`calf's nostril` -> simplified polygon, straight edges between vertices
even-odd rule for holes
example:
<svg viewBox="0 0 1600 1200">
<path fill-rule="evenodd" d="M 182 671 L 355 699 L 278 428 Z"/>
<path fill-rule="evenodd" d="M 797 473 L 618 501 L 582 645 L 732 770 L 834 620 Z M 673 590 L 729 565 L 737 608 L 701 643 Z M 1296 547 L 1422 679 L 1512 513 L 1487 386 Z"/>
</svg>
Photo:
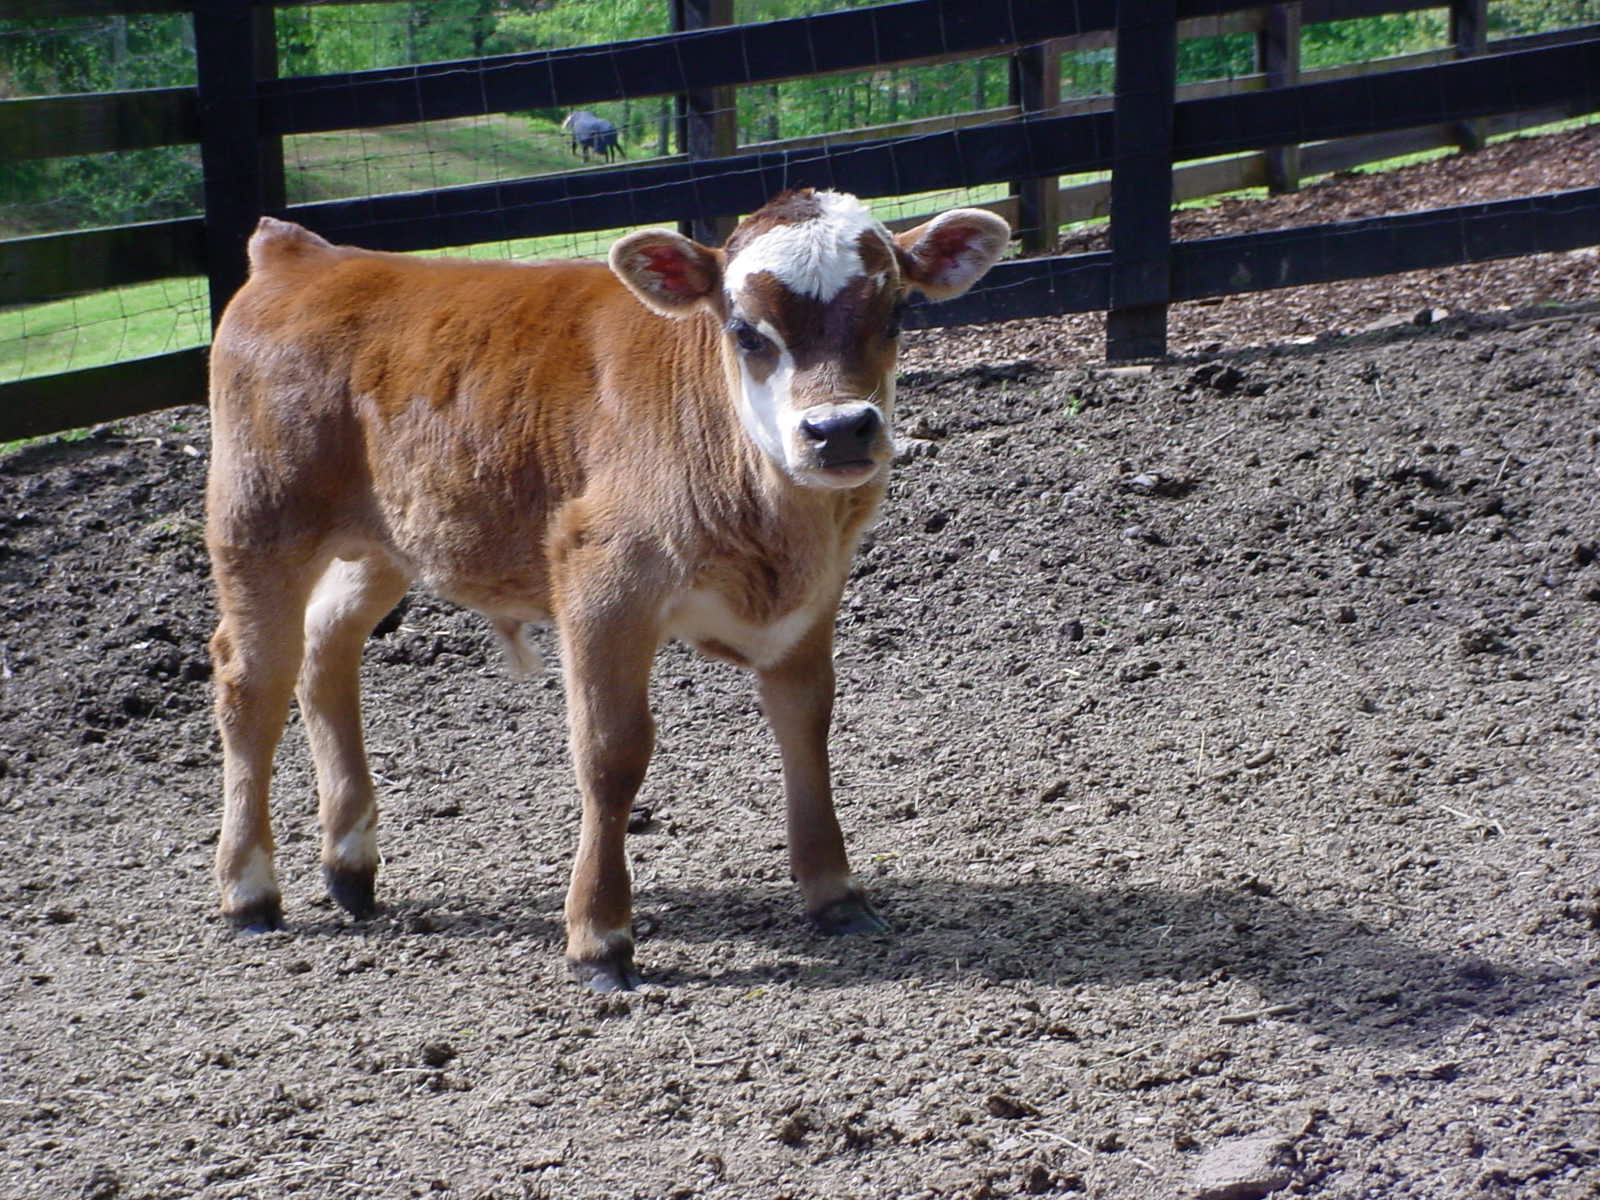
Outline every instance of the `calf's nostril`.
<svg viewBox="0 0 1600 1200">
<path fill-rule="evenodd" d="M 880 419 L 876 410 L 872 408 L 866 408 L 854 419 L 850 432 L 863 444 L 871 440 L 876 434 L 880 426 Z"/>
</svg>

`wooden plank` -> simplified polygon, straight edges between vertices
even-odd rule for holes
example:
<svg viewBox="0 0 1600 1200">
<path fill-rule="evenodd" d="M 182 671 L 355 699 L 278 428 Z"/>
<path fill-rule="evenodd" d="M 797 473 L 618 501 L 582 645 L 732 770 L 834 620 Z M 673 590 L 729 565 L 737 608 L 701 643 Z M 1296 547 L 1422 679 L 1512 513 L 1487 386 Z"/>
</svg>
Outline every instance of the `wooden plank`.
<svg viewBox="0 0 1600 1200">
<path fill-rule="evenodd" d="M 1111 120 L 1104 112 L 1036 120 L 1028 124 L 956 129 L 923 137 L 909 147 L 889 140 L 859 144 L 840 156 L 818 149 L 756 151 L 698 163 L 669 161 L 447 189 L 296 206 L 291 215 L 328 236 L 387 249 L 409 250 L 461 245 L 492 238 L 532 236 L 677 220 L 684 211 L 749 212 L 783 186 L 836 186 L 870 197 L 970 186 L 1038 173 L 1074 174 L 1110 166 Z M 1368 84 L 1383 84 L 1382 78 L 1300 85 L 1269 96 L 1263 93 L 1180 103 L 1176 109 L 1175 141 L 1181 158 L 1212 157 L 1288 140 L 1321 141 L 1364 131 L 1437 123 L 1375 103 L 1368 107 Z M 1600 68 L 1585 75 L 1590 59 L 1600 57 L 1599 40 L 1410 71 L 1396 89 L 1440 95 L 1436 72 L 1475 71 L 1498 63 L 1498 86 L 1466 100 L 1488 110 L 1544 107 L 1569 103 L 1594 111 Z M 1352 88 L 1344 102 L 1322 112 L 1316 98 L 1328 88 Z M 1189 120 L 1198 108 L 1206 108 L 1200 121 Z"/>
<path fill-rule="evenodd" d="M 52 20 L 66 18 L 100 17 L 119 15 L 176 13 L 189 12 L 194 6 L 195 0 L 0 0 L 0 20 Z"/>
<path fill-rule="evenodd" d="M 1186 300 L 1381 275 L 1543 252 L 1570 250 L 1600 243 L 1600 187 L 1319 226 L 1185 242 L 1173 248 L 1173 299 Z"/>
<path fill-rule="evenodd" d="M 651 162 L 600 172 L 578 172 L 433 191 L 296 205 L 287 214 L 330 238 L 394 251 L 463 245 L 491 238 L 534 236 L 677 220 L 683 212 L 740 213 L 752 211 L 784 187 L 837 187 L 867 198 L 965 187 L 982 181 L 999 181 L 1031 173 L 1068 174 L 1106 168 L 1110 163 L 1110 117 L 1106 113 L 1021 124 L 956 129 L 924 136 L 910 145 L 890 140 L 853 146 L 838 156 L 823 150 L 744 153 L 716 160 Z"/>
<path fill-rule="evenodd" d="M 1308 145 L 1303 150 L 1303 169 L 1306 175 L 1324 175 L 1400 156 L 1458 145 L 1457 130 L 1453 124 L 1443 123 L 1434 125 Z M 1499 136 L 1586 114 L 1593 108 L 1575 103 L 1485 119 L 1487 136 Z"/>
<path fill-rule="evenodd" d="M 0 142 L 6 159 L 19 160 L 69 156 L 195 142 L 199 131 L 193 88 L 164 88 L 105 94 L 99 93 L 0 100 Z"/>
<path fill-rule="evenodd" d="M 1338 20 L 1351 20 L 1407 13 L 1440 7 L 1442 0 L 1304 0 L 1301 19 L 1306 23 L 1320 23 Z"/>
<path fill-rule="evenodd" d="M 1019 45 L 1111 26 L 1111 0 L 1083 0 L 1071 5 L 998 5 L 985 2 L 941 3 L 936 0 L 905 1 L 783 20 L 636 39 L 611 44 L 280 81 L 262 85 L 265 130 L 286 135 L 545 107 L 577 107 L 589 103 L 805 77 L 963 55 L 1002 53 Z M 597 52 L 603 50 L 607 70 L 595 70 Z"/>
<path fill-rule="evenodd" d="M 737 114 L 734 89 L 728 85 L 688 90 L 677 97 L 679 150 L 692 161 L 725 157 L 734 153 L 738 144 Z M 674 30 L 687 32 L 731 25 L 733 21 L 733 0 L 672 0 L 671 9 Z M 679 222 L 680 232 L 705 244 L 720 245 L 731 234 L 736 223 L 735 215 L 696 210 L 696 215 Z"/>
<path fill-rule="evenodd" d="M 1269 90 L 1295 85 L 1299 81 L 1301 42 L 1300 7 L 1298 3 L 1275 3 L 1268 10 L 1265 26 L 1257 38 L 1257 60 Z M 1292 193 L 1300 187 L 1300 150 L 1298 142 L 1266 148 L 1266 159 L 1269 190 L 1275 194 Z"/>
<path fill-rule="evenodd" d="M 198 218 L 0 241 L 0 303 L 17 303 L 204 271 Z M 1447 126 L 1436 125 L 1307 145 L 1303 167 L 1307 175 L 1325 174 L 1368 162 L 1450 144 Z M 920 136 L 969 126 L 986 126 L 1014 114 L 999 108 L 989 112 L 937 118 L 748 147 L 758 155 L 782 155 L 895 136 Z M 1181 200 L 1264 183 L 1260 176 L 1228 174 L 1229 168 L 1211 162 L 1178 168 L 1174 174 L 1174 199 Z M 1489 133 L 1500 134 L 1595 111 L 1595 103 L 1578 99 L 1526 113 L 1490 118 Z M 1068 222 L 1107 216 L 1109 189 L 1104 183 L 1069 187 L 1061 192 L 1061 219 Z M 549 198 L 565 194 L 572 176 L 599 174 L 594 170 L 542 177 L 550 186 Z M 349 227 L 339 235 L 357 242 L 367 240 L 360 227 Z M 396 248 L 419 248 L 462 243 L 426 240 Z M 675 220 L 676 212 L 656 212 L 640 220 Z M 29 280 L 50 280 L 48 285 L 31 292 Z M 313 224 L 319 218 L 303 211 L 296 215 Z M 1511 42 L 1549 41 L 1553 34 Z M 384 218 L 381 203 L 373 212 L 376 219 Z M 565 232 L 571 230 L 550 226 L 542 232 Z M 491 202 L 487 184 L 482 203 Z M 1017 224 L 1014 210 L 1006 218 Z"/>
<path fill-rule="evenodd" d="M 0 442 L 50 434 L 186 404 L 205 404 L 207 391 L 206 376 L 207 348 L 194 348 L 92 368 L 0 384 Z"/>
<path fill-rule="evenodd" d="M 1449 0 L 1449 36 L 1456 55 L 1462 59 L 1486 53 L 1488 27 L 1487 0 Z M 1462 151 L 1473 152 L 1482 148 L 1487 140 L 1483 118 L 1456 123 L 1459 144 Z"/>
<path fill-rule="evenodd" d="M 39 302 L 122 285 L 205 273 L 204 221 L 200 218 L 185 218 L 68 233 L 57 233 L 0 241 L 0 305 Z"/>
<path fill-rule="evenodd" d="M 1576 249 L 1600 241 L 1600 187 L 1571 192 L 1338 225 L 1181 243 L 1174 246 L 1173 301 L 1189 300 L 1273 287 L 1365 277 L 1374 265 L 1382 272 L 1452 265 L 1525 253 Z M 910 308 L 906 322 L 909 328 L 944 327 L 1102 310 L 1109 302 L 1111 255 L 1100 253 L 998 263 L 970 292 L 952 301 Z M 1251 272 L 1243 288 L 1230 281 L 1240 269 Z"/>
<path fill-rule="evenodd" d="M 1110 247 L 1113 258 L 1107 332 L 1107 359 L 1118 360 L 1162 356 L 1166 348 L 1166 306 L 1170 288 L 1171 202 L 1177 43 L 1176 0 L 1122 0 L 1118 9 L 1118 43 L 1116 59 L 1116 106 L 1113 118 L 1114 157 L 1112 166 Z"/>
<path fill-rule="evenodd" d="M 1025 121 L 1053 110 L 1061 101 L 1061 53 L 1057 42 L 1046 42 L 1020 48 L 1011 61 L 1010 99 L 1021 111 Z M 1059 184 L 1055 175 L 1035 175 L 1011 181 L 1011 190 L 1018 200 L 1017 213 L 1018 221 L 1013 234 L 1020 238 L 1022 249 L 1030 254 L 1055 251 L 1060 222 L 1057 206 Z"/>
<path fill-rule="evenodd" d="M 1320 141 L 1366 133 L 1433 124 L 1447 117 L 1459 119 L 1539 108 L 1575 100 L 1591 104 L 1600 92 L 1600 35 L 1565 45 L 1493 55 L 1413 69 L 1296 86 L 1268 93 L 1248 93 L 1178 104 L 1174 146 L 1179 158 L 1209 157 L 1277 143 Z"/>
<path fill-rule="evenodd" d="M 905 323 L 908 328 L 930 328 L 989 323 L 1075 312 L 1092 312 L 1106 310 L 1110 301 L 1112 254 L 1098 253 L 1017 260 L 996 264 L 974 288 L 957 298 L 935 304 L 914 304 L 907 310 Z"/>
<path fill-rule="evenodd" d="M 746 143 L 743 148 L 747 152 L 768 153 L 833 148 L 871 141 L 917 138 L 954 129 L 994 125 L 1017 119 L 1020 114 L 1015 105 L 961 113 L 922 118 L 906 121 L 769 141 Z M 1109 111 L 1109 106 L 1102 106 L 1103 111 Z"/>
<path fill-rule="evenodd" d="M 1321 175 L 1405 154 L 1455 145 L 1453 126 L 1441 125 L 1310 145 L 1305 148 L 1304 174 Z M 1173 171 L 1173 204 L 1236 191 L 1267 186 L 1267 167 L 1263 153 L 1247 154 L 1175 167 Z M 1104 180 L 1061 188 L 1058 201 L 1063 223 L 1108 218 L 1110 211 L 1110 181 Z M 1583 114 L 1566 107 L 1555 107 L 1486 119 L 1490 136 L 1514 133 Z M 997 214 L 1015 226 L 1017 222 L 1015 197 L 975 206 Z M 889 220 L 886 224 L 893 232 L 908 230 L 938 214 L 934 211 Z"/>
<path fill-rule="evenodd" d="M 216 0 L 198 9 L 194 18 L 205 211 L 206 253 L 213 325 L 219 318 L 227 301 L 247 277 L 246 241 L 264 208 L 264 183 L 255 98 L 256 22 L 249 0 Z"/>
<path fill-rule="evenodd" d="M 260 135 L 258 139 L 258 153 L 261 182 L 261 204 L 264 211 L 280 211 L 287 203 L 287 191 L 283 140 L 282 136 Z M 275 10 L 269 6 L 257 6 L 253 13 L 253 76 L 256 81 L 277 77 L 279 60 Z"/>
</svg>

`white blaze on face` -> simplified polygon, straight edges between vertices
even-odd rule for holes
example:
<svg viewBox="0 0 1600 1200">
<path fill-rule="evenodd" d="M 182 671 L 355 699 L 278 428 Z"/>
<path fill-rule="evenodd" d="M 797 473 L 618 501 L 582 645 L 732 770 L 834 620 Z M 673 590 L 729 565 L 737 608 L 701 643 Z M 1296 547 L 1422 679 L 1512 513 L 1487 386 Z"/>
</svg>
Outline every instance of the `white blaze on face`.
<svg viewBox="0 0 1600 1200">
<path fill-rule="evenodd" d="M 726 290 L 737 300 L 749 275 L 768 271 L 793 293 L 828 303 L 853 279 L 864 273 L 857 242 L 863 232 L 872 231 L 887 240 L 880 224 L 856 197 L 832 192 L 815 193 L 822 210 L 810 220 L 776 226 L 752 240 L 729 265 L 726 278 Z"/>
</svg>

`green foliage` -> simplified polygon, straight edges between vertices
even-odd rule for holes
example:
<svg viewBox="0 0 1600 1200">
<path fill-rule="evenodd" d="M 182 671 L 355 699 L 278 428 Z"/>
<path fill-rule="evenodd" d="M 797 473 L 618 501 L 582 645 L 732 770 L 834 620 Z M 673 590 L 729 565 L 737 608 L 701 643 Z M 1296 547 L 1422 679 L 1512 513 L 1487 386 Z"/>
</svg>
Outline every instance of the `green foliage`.
<svg viewBox="0 0 1600 1200">
<path fill-rule="evenodd" d="M 17 96 L 93 92 L 193 84 L 194 66 L 188 19 L 178 16 L 0 21 L 0 95 Z M 131 152 L 8 164 L 0 174 L 0 202 L 24 209 L 14 224 L 23 231 L 156 219 L 197 211 L 200 193 L 200 177 L 193 148 L 163 147 Z"/>
<path fill-rule="evenodd" d="M 1448 24 L 1443 10 L 1428 10 L 1423 12 L 1306 25 L 1302 32 L 1302 66 L 1307 70 L 1393 56 L 1442 47 L 1448 41 Z"/>
<path fill-rule="evenodd" d="M 1178 45 L 1178 83 L 1185 83 L 1216 79 L 1234 78 L 1248 74 L 1254 70 L 1255 40 L 1251 34 L 1233 34 L 1229 35 L 1183 39 Z"/>
<path fill-rule="evenodd" d="M 1600 22 L 1600 0 L 1501 0 L 1489 8 L 1489 28 L 1491 37 L 1507 37 L 1591 23 Z"/>
</svg>

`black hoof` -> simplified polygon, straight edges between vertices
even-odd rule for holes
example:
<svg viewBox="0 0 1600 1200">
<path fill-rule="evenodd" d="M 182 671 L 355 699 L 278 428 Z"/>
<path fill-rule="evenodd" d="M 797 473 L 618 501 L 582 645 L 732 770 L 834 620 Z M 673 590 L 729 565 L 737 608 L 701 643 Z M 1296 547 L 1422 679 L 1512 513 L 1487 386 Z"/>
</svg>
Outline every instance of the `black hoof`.
<svg viewBox="0 0 1600 1200">
<path fill-rule="evenodd" d="M 354 918 L 361 921 L 370 918 L 376 913 L 375 889 L 376 869 L 365 870 L 324 867 L 324 877 L 326 889 L 330 897 Z"/>
<path fill-rule="evenodd" d="M 822 909 L 809 915 L 812 923 L 819 932 L 827 936 L 848 936 L 868 934 L 883 934 L 892 932 L 892 927 L 877 912 L 864 896 L 849 895 L 826 906 Z"/>
<path fill-rule="evenodd" d="M 579 961 L 568 959 L 567 964 L 569 972 L 573 978 L 593 991 L 604 994 L 620 991 L 633 991 L 643 985 L 643 978 L 634 966 L 632 952 L 616 953 L 600 961 Z"/>
<path fill-rule="evenodd" d="M 258 935 L 282 930 L 284 926 L 280 896 L 271 896 L 238 911 L 223 914 L 229 925 L 236 932 L 247 935 Z"/>
</svg>

